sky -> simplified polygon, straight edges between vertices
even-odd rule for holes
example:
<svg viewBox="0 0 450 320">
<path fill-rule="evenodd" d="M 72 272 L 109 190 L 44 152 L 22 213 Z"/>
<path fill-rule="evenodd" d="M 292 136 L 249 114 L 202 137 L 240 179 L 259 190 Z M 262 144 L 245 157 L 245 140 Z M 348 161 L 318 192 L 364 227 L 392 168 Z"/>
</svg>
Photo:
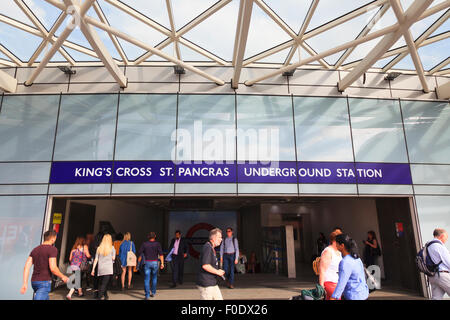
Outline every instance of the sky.
<svg viewBox="0 0 450 320">
<path fill-rule="evenodd" d="M 232 60 L 239 6 L 239 0 L 233 0 L 221 9 L 185 34 L 183 37 L 226 61 Z M 271 19 L 258 5 L 254 2 L 244 59 L 249 58 L 292 39 L 290 36 Z M 361 31 L 378 11 L 379 7 L 369 5 L 365 13 L 349 21 L 306 40 L 307 44 L 319 53 L 356 38 Z M 111 26 L 147 44 L 155 46 L 167 39 L 165 35 L 123 12 L 104 0 L 97 1 Z M 28 61 L 43 39 L 0 22 L 0 43 L 21 60 Z M 307 33 L 326 23 L 373 1 L 369 0 L 320 0 L 307 29 Z M 306 16 L 312 0 L 263 0 L 289 27 L 294 33 L 298 33 Z M 179 30 L 193 19 L 216 3 L 216 0 L 171 0 L 175 29 Z M 167 29 L 171 29 L 168 12 L 165 0 L 121 0 L 127 5 L 135 9 Z M 419 55 L 425 70 L 429 70 L 447 58 L 450 51 L 450 39 L 446 39 L 418 49 Z M 27 6 L 31 9 L 47 30 L 51 28 L 61 11 L 43 0 L 24 0 Z M 0 0 L 0 14 L 33 26 L 31 22 L 16 4 L 14 0 Z M 344 62 L 344 65 L 364 58 L 382 38 L 378 38 L 369 42 L 357 46 Z M 446 11 L 444 10 L 416 23 L 410 29 L 412 35 L 415 40 L 435 21 Z M 130 61 L 137 59 L 146 51 L 119 38 L 120 44 Z M 211 60 L 180 43 L 181 56 L 184 61 L 211 61 Z M 374 25 L 373 32 L 398 22 L 391 8 Z M 289 48 L 258 61 L 268 63 L 284 63 L 289 52 Z M 112 56 L 117 59 L 122 60 L 106 32 L 96 29 Z M 77 27 L 67 39 L 87 48 L 91 48 L 81 31 Z M 68 48 L 64 48 L 75 61 L 98 61 L 98 59 Z M 394 69 L 415 69 L 409 55 L 396 65 Z M 450 22 L 446 21 L 439 29 L 434 32 L 433 36 L 450 31 Z M 343 51 L 325 58 L 326 62 L 332 65 L 339 59 Z M 380 68 L 396 57 L 391 57 L 377 62 L 374 67 Z M 403 10 L 407 10 L 414 0 L 400 0 Z M 174 46 L 170 45 L 162 50 L 166 54 L 175 55 Z M 401 37 L 392 48 L 405 46 L 405 40 Z M 65 29 L 70 18 L 66 20 L 55 34 L 58 35 Z M 61 54 L 57 53 L 50 61 L 65 61 Z M 164 59 L 153 55 L 147 61 L 164 61 Z M 92 7 L 87 15 L 99 20 Z M 302 48 L 300 58 L 310 57 Z M 48 45 L 37 61 L 41 59 L 49 48 Z M 5 55 L 0 52 L 0 58 L 10 60 Z M 299 57 L 297 52 L 292 62 L 298 61 Z M 434 0 L 433 6 L 445 0 Z"/>
</svg>

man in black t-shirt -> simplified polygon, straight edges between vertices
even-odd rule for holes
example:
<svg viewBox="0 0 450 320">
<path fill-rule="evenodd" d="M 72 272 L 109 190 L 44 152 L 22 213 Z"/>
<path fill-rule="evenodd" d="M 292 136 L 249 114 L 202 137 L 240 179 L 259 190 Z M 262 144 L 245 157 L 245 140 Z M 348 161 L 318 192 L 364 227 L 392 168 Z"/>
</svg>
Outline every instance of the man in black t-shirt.
<svg viewBox="0 0 450 320">
<path fill-rule="evenodd" d="M 223 277 L 225 271 L 220 269 L 219 268 L 217 256 L 214 248 L 220 245 L 222 241 L 222 231 L 216 227 L 215 229 L 211 230 L 209 236 L 209 241 L 204 244 L 200 258 L 200 269 L 196 283 L 201 295 L 201 300 L 223 300 L 221 292 L 217 284 L 217 276 Z"/>
</svg>

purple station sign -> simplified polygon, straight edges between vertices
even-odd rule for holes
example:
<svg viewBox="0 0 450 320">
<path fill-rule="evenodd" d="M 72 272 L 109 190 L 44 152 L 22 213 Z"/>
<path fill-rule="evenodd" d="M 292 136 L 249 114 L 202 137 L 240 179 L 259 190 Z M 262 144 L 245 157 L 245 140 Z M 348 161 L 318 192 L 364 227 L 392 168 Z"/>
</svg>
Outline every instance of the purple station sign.
<svg viewBox="0 0 450 320">
<path fill-rule="evenodd" d="M 364 163 L 342 162 L 306 162 L 284 161 L 267 163 L 259 162 L 218 162 L 210 163 L 206 161 L 175 164 L 171 161 L 79 161 L 75 162 L 53 162 L 51 172 L 50 183 L 55 184 L 110 183 L 295 183 L 322 184 L 388 184 L 407 185 L 412 184 L 409 164 L 397 163 Z"/>
</svg>

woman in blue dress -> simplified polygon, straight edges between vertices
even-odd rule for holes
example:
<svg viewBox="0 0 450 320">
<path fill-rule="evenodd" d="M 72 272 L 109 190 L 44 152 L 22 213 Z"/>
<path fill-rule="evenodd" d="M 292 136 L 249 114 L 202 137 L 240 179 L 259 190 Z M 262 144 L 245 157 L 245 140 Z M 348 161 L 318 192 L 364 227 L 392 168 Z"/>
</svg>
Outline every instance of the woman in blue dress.
<svg viewBox="0 0 450 320">
<path fill-rule="evenodd" d="M 133 267 L 136 265 L 127 265 L 127 260 L 128 252 L 131 250 L 136 255 L 136 251 L 134 243 L 131 240 L 131 234 L 128 232 L 124 234 L 124 239 L 120 247 L 119 254 L 120 259 L 122 266 L 122 271 L 121 280 L 122 290 L 125 290 L 125 282 L 126 272 L 128 268 L 128 289 L 132 288 L 131 281 L 132 281 Z"/>
</svg>

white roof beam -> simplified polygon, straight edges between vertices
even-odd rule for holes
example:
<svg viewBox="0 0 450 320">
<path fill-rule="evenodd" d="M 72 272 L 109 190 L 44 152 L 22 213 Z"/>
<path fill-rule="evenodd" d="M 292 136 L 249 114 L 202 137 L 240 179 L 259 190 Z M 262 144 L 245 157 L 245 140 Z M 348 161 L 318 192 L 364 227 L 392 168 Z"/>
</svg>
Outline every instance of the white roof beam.
<svg viewBox="0 0 450 320">
<path fill-rule="evenodd" d="M 361 32 L 357 37 L 357 39 L 366 36 L 389 9 L 390 5 L 391 4 L 388 3 L 384 4 L 364 28 Z M 339 58 L 334 67 L 336 68 L 336 69 L 340 67 L 348 57 L 354 50 L 357 47 L 353 47 L 346 50 L 343 55 Z"/>
<path fill-rule="evenodd" d="M 203 21 L 222 8 L 226 5 L 232 1 L 230 0 L 221 0 L 208 9 L 193 20 L 183 27 L 176 33 L 179 40 L 181 43 L 182 36 Z M 168 38 L 154 48 L 161 50 L 171 43 L 173 41 L 172 37 L 168 34 Z M 137 65 L 143 62 L 149 58 L 153 53 L 149 51 L 136 60 L 135 63 Z M 193 44 L 192 45 L 196 47 L 196 49 L 200 51 L 203 49 L 198 46 Z M 212 60 L 220 59 L 214 55 L 212 55 L 216 58 Z"/>
<path fill-rule="evenodd" d="M 395 43 L 413 23 L 417 21 L 420 16 L 434 0 L 415 0 L 406 12 L 404 16 L 404 23 L 400 25 L 397 29 L 383 37 L 380 41 L 366 56 L 357 66 L 338 83 L 338 90 L 343 91 L 347 88 L 363 74 L 388 50 L 392 47 Z"/>
<path fill-rule="evenodd" d="M 82 5 L 80 9 L 75 13 L 79 16 L 75 17 L 76 16 L 72 17 L 71 24 L 69 24 L 54 43 L 42 60 L 38 66 L 34 71 L 29 78 L 25 83 L 25 85 L 31 85 L 39 74 L 43 70 L 50 60 L 58 50 L 62 46 L 64 42 L 73 31 L 75 26 L 76 20 L 82 21 L 83 16 L 85 15 L 88 10 L 93 4 L 96 0 L 86 0 Z M 63 10 L 65 11 L 65 7 Z"/>
<path fill-rule="evenodd" d="M 172 5 L 171 0 L 166 0 L 166 5 L 168 13 L 169 20 L 171 28 L 171 36 L 172 40 L 174 43 L 174 52 L 177 58 L 181 60 L 181 54 L 177 38 L 175 23 L 174 18 Z"/>
<path fill-rule="evenodd" d="M 448 9 L 445 13 L 426 30 L 415 42 L 415 45 L 417 48 L 420 47 L 423 42 L 426 41 L 429 36 L 440 27 L 443 23 L 447 21 L 450 16 L 450 9 Z M 403 59 L 408 55 L 409 52 L 410 51 L 406 50 L 397 57 L 391 61 L 384 67 L 383 68 L 383 72 L 386 72 Z"/>
<path fill-rule="evenodd" d="M 85 22 L 84 15 L 83 16 L 80 11 L 79 17 L 80 17 L 79 21 L 80 23 L 79 25 L 80 29 L 92 47 L 104 64 L 107 69 L 113 77 L 122 88 L 127 86 L 127 78 L 119 67 L 113 59 L 111 55 L 95 30 L 92 26 Z M 63 0 L 67 6 L 74 5 L 73 0 Z M 92 2 L 92 6 L 96 0 L 88 0 L 85 2 Z"/>
<path fill-rule="evenodd" d="M 325 51 L 316 55 L 302 60 L 294 64 L 283 67 L 272 72 L 255 79 L 245 81 L 245 85 L 252 85 L 257 82 L 264 80 L 271 77 L 276 76 L 285 72 L 290 71 L 301 66 L 333 54 L 337 53 L 341 51 L 358 45 L 372 40 L 374 39 L 393 32 L 398 29 L 398 24 L 393 25 L 374 32 L 364 37 L 350 41 L 339 46 Z"/>
<path fill-rule="evenodd" d="M 443 61 L 434 67 L 429 71 L 430 74 L 434 74 L 449 64 L 450 64 L 450 57 L 447 58 Z"/>
<path fill-rule="evenodd" d="M 5 47 L 0 43 L 0 52 L 4 54 L 6 56 L 18 66 L 24 66 L 24 63 L 17 57 L 12 53 Z"/>
<path fill-rule="evenodd" d="M 295 42 L 295 45 L 291 48 L 295 51 L 300 44 L 301 46 L 304 42 L 301 37 L 296 34 L 283 20 L 281 20 L 271 8 L 261 0 L 255 0 L 255 2 L 268 16 L 288 34 Z M 308 53 L 312 55 L 317 54 L 312 48 L 305 44 L 304 48 Z M 323 59 L 319 59 L 319 62 L 326 68 L 331 68 L 329 64 L 324 61 Z M 303 35 L 302 31 L 300 31 L 300 35 Z M 315 3 L 318 4 L 318 1 Z"/>
<path fill-rule="evenodd" d="M 116 37 L 108 33 L 108 35 L 117 51 L 121 57 L 126 66 L 127 64 L 128 66 L 129 62 L 128 59 L 124 51 L 120 45 Z M 109 23 L 100 6 L 96 1 L 94 4 L 94 8 L 98 17 L 99 17 L 100 21 L 106 24 L 110 24 Z"/>
<path fill-rule="evenodd" d="M 446 83 L 442 85 L 437 87 L 436 89 L 437 95 L 439 99 L 450 99 L 450 81 L 447 81 Z"/>
<path fill-rule="evenodd" d="M 9 92 L 13 93 L 16 92 L 17 86 L 17 80 L 13 77 L 5 72 L 1 70 L 0 71 L 0 89 L 4 90 L 5 92 Z"/>
<path fill-rule="evenodd" d="M 247 41 L 253 6 L 253 0 L 240 0 L 245 3 L 242 6 L 242 10 L 237 19 L 241 21 L 238 24 L 239 28 L 236 28 L 236 32 L 237 34 L 235 38 L 236 42 L 235 41 L 234 48 L 235 56 L 233 59 L 234 71 L 231 84 L 234 89 L 238 88 L 239 81 L 241 72 L 243 65 L 243 60 L 245 52 Z"/>
<path fill-rule="evenodd" d="M 132 37 L 112 27 L 102 23 L 88 16 L 84 17 L 84 19 L 86 22 L 103 30 L 111 33 L 120 38 L 148 51 L 150 51 L 155 54 L 166 60 L 170 61 L 204 77 L 220 85 L 226 84 L 223 80 L 208 74 L 197 68 L 174 57 L 168 55 L 163 52 Z"/>
<path fill-rule="evenodd" d="M 427 93 L 430 91 L 426 80 L 424 74 L 423 66 L 417 51 L 417 49 L 410 31 L 408 27 L 403 33 L 403 36 L 406 42 L 416 70 L 418 76 L 423 88 L 423 91 Z M 391 0 L 391 5 L 398 20 L 401 25 L 405 24 L 405 18 L 403 10 L 399 0 Z"/>
<path fill-rule="evenodd" d="M 297 37 L 303 44 L 303 37 L 317 7 L 319 3 L 319 0 L 314 0 L 311 4 L 309 9 L 300 29 L 298 35 L 297 33 Z M 298 45 L 296 44 L 292 46 L 284 65 L 285 66 L 289 65 L 294 55 L 296 50 L 298 49 Z"/>
</svg>

